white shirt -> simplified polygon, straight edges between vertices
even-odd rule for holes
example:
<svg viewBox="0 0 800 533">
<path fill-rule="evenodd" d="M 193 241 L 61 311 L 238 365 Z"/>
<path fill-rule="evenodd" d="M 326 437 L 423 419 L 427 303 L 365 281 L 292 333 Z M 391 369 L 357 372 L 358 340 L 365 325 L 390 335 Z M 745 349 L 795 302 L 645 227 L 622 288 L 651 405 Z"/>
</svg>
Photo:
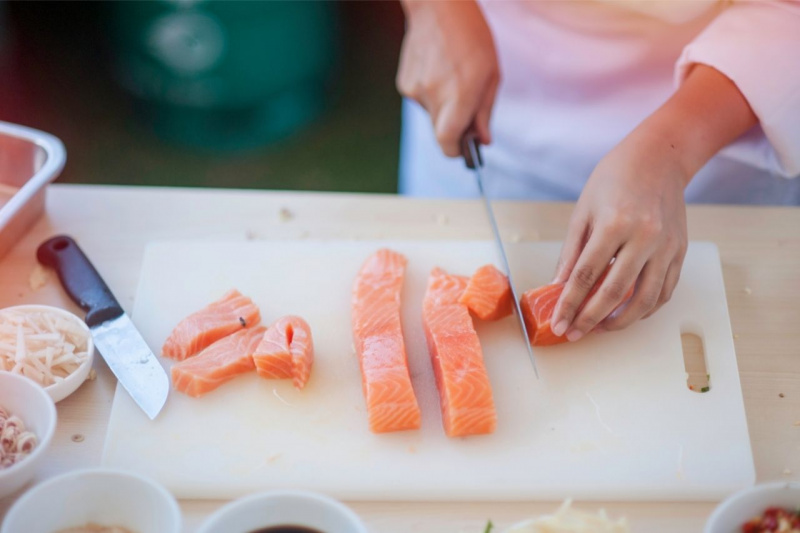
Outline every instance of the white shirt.
<svg viewBox="0 0 800 533">
<path fill-rule="evenodd" d="M 502 79 L 491 122 L 493 145 L 483 148 L 488 186 L 493 197 L 575 201 L 596 163 L 672 94 L 692 64 L 703 63 L 718 69 L 737 85 L 761 123 L 715 156 L 695 177 L 686 192 L 687 201 L 721 203 L 800 204 L 800 179 L 787 179 L 800 175 L 800 0 L 782 1 L 727 2 L 712 0 L 555 0 L 528 2 L 486 0 L 481 4 L 496 43 Z M 401 144 L 400 192 L 411 195 L 465 197 L 477 195 L 476 183 L 460 159 L 448 159 L 440 153 L 427 112 L 408 100 L 403 105 L 403 132 Z"/>
</svg>

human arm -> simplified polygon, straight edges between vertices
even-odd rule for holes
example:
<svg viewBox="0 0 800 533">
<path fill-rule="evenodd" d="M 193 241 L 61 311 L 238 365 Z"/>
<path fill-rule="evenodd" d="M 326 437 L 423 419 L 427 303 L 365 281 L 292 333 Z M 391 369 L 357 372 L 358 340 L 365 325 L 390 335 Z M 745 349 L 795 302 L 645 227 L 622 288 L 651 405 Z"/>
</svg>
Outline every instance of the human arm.
<svg viewBox="0 0 800 533">
<path fill-rule="evenodd" d="M 638 248 L 629 245 L 627 252 L 638 249 L 640 257 L 632 260 L 622 276 L 637 282 L 637 301 L 601 321 L 596 329 L 618 329 L 650 314 L 668 300 L 678 278 L 686 245 L 686 225 L 682 195 L 678 194 L 674 181 L 688 180 L 719 148 L 728 157 L 768 171 L 777 179 L 800 177 L 800 68 L 800 0 L 765 0 L 732 2 L 684 50 L 676 65 L 676 82 L 679 87 L 674 96 L 605 157 L 591 177 L 578 204 L 561 257 L 558 277 L 571 285 L 568 305 L 563 305 L 566 293 L 557 305 L 553 322 L 560 333 L 566 324 L 575 339 L 588 332 L 598 316 L 617 307 L 611 303 L 619 292 L 622 262 L 613 268 L 617 274 L 606 279 L 603 300 L 577 314 L 575 301 L 584 299 L 586 285 L 596 273 L 580 268 L 589 257 L 588 240 L 598 241 L 591 249 L 607 249 L 613 245 L 600 245 L 606 238 L 583 239 L 590 228 L 593 238 L 613 223 L 629 229 L 622 241 L 631 245 L 638 235 Z M 625 168 L 632 191 L 649 191 L 651 209 L 611 202 L 601 220 L 596 202 L 601 194 L 648 205 L 623 189 L 617 194 L 610 192 L 627 186 L 617 169 Z M 614 212 L 638 213 L 639 218 L 611 216 Z M 648 231 L 661 253 L 646 245 Z M 674 180 L 656 178 L 672 174 L 679 177 Z M 613 255 L 625 255 L 620 244 Z M 638 276 L 632 277 L 638 263 L 642 265 Z M 665 146 L 676 147 L 672 158 Z M 660 293 L 655 289 L 664 273 Z M 679 111 L 669 121 L 670 109 Z M 579 289 L 573 288 L 580 271 Z M 646 178 L 635 179 L 638 171 Z M 757 128 L 748 127 L 757 120 Z M 675 164 L 676 156 L 684 162 Z"/>
<path fill-rule="evenodd" d="M 407 28 L 402 47 L 396 82 L 400 94 L 420 103 L 430 114 L 437 140 L 445 154 L 452 157 L 460 155 L 460 139 L 473 121 L 481 144 L 490 144 L 489 122 L 500 77 L 496 51 L 490 30 L 480 8 L 474 0 L 447 1 L 401 0 L 406 17 Z"/>
<path fill-rule="evenodd" d="M 673 96 L 636 128 L 601 160 L 589 178 L 573 214 L 557 268 L 556 281 L 567 283 L 554 312 L 554 333 L 575 341 L 593 329 L 615 330 L 623 328 L 654 312 L 669 299 L 678 281 L 688 242 L 683 192 L 695 173 L 718 151 L 757 123 L 757 119 L 744 96 L 730 79 L 712 67 L 698 64 L 691 71 Z M 614 262 L 597 295 L 581 307 L 588 293 L 613 258 Z M 630 301 L 614 313 L 628 290 L 636 283 L 636 291 Z"/>
</svg>

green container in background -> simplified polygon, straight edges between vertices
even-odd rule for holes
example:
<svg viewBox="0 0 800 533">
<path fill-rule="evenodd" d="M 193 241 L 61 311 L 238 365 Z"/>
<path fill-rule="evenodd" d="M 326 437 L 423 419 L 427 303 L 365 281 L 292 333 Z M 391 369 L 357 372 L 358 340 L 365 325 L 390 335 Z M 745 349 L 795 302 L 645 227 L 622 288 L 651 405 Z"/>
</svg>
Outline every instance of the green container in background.
<svg viewBox="0 0 800 533">
<path fill-rule="evenodd" d="M 162 138 L 183 144 L 223 150 L 255 147 L 285 137 L 313 120 L 324 108 L 336 69 L 338 42 L 336 3 L 328 1 L 159 0 L 144 2 L 113 2 L 106 4 L 111 11 L 109 29 L 116 76 L 122 85 L 137 98 L 141 115 Z"/>
</svg>

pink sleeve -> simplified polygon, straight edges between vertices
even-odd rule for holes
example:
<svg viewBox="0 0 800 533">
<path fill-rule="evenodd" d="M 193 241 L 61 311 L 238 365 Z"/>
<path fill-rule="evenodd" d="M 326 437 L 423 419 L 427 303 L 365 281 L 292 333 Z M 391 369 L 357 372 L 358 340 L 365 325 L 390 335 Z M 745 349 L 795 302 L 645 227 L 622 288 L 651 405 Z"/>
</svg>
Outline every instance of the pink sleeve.
<svg viewBox="0 0 800 533">
<path fill-rule="evenodd" d="M 680 84 L 693 64 L 699 63 L 713 67 L 733 81 L 744 96 L 759 119 L 760 125 L 721 151 L 728 157 L 742 161 L 786 177 L 800 176 L 800 0 L 737 2 L 722 11 L 695 40 L 686 46 L 676 66 L 676 84 Z"/>
</svg>

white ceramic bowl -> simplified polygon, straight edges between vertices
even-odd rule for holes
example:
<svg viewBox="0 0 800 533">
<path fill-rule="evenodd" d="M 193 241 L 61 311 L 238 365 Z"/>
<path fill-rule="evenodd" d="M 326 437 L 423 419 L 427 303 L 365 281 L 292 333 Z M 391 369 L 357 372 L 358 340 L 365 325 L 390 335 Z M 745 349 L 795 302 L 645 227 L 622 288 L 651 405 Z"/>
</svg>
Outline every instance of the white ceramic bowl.
<svg viewBox="0 0 800 533">
<path fill-rule="evenodd" d="M 704 533 L 740 533 L 742 524 L 754 517 L 760 515 L 769 507 L 775 506 L 793 510 L 800 508 L 800 482 L 773 482 L 758 485 L 741 490 L 724 500 L 713 512 L 705 526 Z"/>
<path fill-rule="evenodd" d="M 27 430 L 32 431 L 37 437 L 38 443 L 29 455 L 9 468 L 0 469 L 0 498 L 10 495 L 18 490 L 33 478 L 49 446 L 55 431 L 57 415 L 54 403 L 48 394 L 35 382 L 23 376 L 0 371 L 0 406 L 4 407 L 6 411 L 21 418 L 25 425 Z"/>
<path fill-rule="evenodd" d="M 45 311 L 60 315 L 68 320 L 73 322 L 87 333 L 87 347 L 88 357 L 74 372 L 65 378 L 62 382 L 53 384 L 45 387 L 45 391 L 50 395 L 54 402 L 59 402 L 73 393 L 84 383 L 91 369 L 95 351 L 94 344 L 88 327 L 82 319 L 76 315 L 63 309 L 51 306 L 41 305 L 22 305 L 5 308 L 0 311 L 12 310 L 17 311 Z"/>
<path fill-rule="evenodd" d="M 240 499 L 226 505 L 215 513 L 201 526 L 198 533 L 248 533 L 264 528 L 282 525 L 304 526 L 325 533 L 368 533 L 366 528 L 355 513 L 343 504 L 324 495 L 303 491 L 290 491 L 286 490 L 261 493 Z"/>
<path fill-rule="evenodd" d="M 178 504 L 174 497 L 162 486 L 144 477 L 128 472 L 103 469 L 88 469 L 71 472 L 41 483 L 22 496 L 8 512 L 0 533 L 52 533 L 59 530 L 94 523 L 107 526 L 121 526 L 138 533 L 181 533 L 181 516 Z"/>
</svg>

